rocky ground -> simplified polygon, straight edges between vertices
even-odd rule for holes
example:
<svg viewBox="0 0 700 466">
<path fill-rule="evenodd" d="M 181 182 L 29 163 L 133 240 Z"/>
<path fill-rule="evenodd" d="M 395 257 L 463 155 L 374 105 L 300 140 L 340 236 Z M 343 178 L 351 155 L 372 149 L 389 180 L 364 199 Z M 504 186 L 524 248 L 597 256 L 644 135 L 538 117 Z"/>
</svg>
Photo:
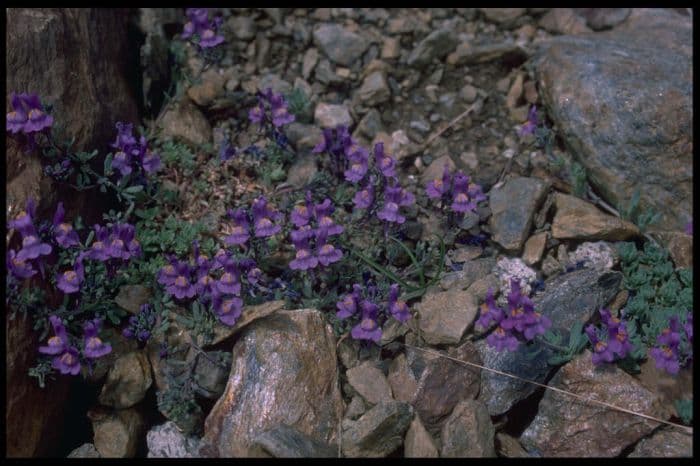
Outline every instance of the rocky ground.
<svg viewBox="0 0 700 466">
<path fill-rule="evenodd" d="M 495 353 L 473 326 L 489 286 L 507 294 L 511 277 L 544 280 L 533 301 L 560 331 L 590 320 L 601 306 L 619 312 L 627 302 L 615 243 L 654 241 L 668 248 L 676 268 L 692 267 L 692 237 L 682 231 L 692 219 L 692 44 L 688 10 L 506 8 L 502 9 L 224 9 L 225 55 L 217 66 L 206 66 L 191 47 L 186 50 L 187 80 L 177 97 L 160 108 L 155 99 L 146 101 L 150 127 L 162 138 L 184 142 L 197 151 L 197 168 L 189 176 L 175 170 L 166 176 L 182 198 L 181 218 L 205 222 L 214 237 L 225 232 L 224 214 L 243 194 L 270 190 L 233 161 L 223 165 L 205 154 L 207 144 L 217 148 L 225 137 L 241 148 L 257 141 L 256 130 L 246 119 L 255 92 L 268 88 L 285 93 L 301 88 L 311 103 L 286 133 L 299 155 L 275 189 L 303 188 L 320 168 L 310 151 L 321 138 L 321 129 L 349 124 L 356 139 L 367 146 L 380 140 L 400 161 L 402 182 L 417 194 L 448 165 L 464 170 L 488 193 L 489 205 L 461 228 L 490 235 L 486 244 L 449 244 L 445 274 L 438 285 L 411 306 L 415 319 L 384 333 L 382 348 L 367 349 L 350 339 L 336 339 L 319 310 L 283 310 L 277 301 L 244 310 L 244 320 L 216 342 L 237 334 L 228 370 L 198 355 L 196 370 L 209 399 L 202 437 L 187 436 L 170 420 L 156 422 L 145 414 L 153 389 L 164 389 L 155 344 L 139 352 L 134 345 L 115 349 L 97 407 L 89 411 L 94 437 L 71 453 L 71 457 L 129 456 L 170 457 L 288 456 L 361 457 L 692 456 L 692 435 L 673 427 L 595 405 L 576 402 L 564 395 L 456 362 L 447 355 L 664 419 L 678 419 L 673 399 L 692 397 L 692 365 L 675 378 L 660 373 L 649 359 L 634 376 L 618 368 L 596 369 L 587 350 L 559 368 L 548 365 L 546 350 L 534 359 L 522 353 Z M 163 58 L 173 25 L 184 21 L 181 9 L 141 11 L 143 83 L 146 96 L 167 82 L 168 67 Z M 644 231 L 620 215 L 641 185 L 640 207 L 661 212 L 661 221 Z M 534 104 L 555 136 L 548 148 L 520 130 Z M 423 204 L 413 220 L 422 224 L 421 237 L 427 240 L 440 233 L 440 218 Z M 119 305 L 134 313 L 145 298 L 143 289 L 125 289 Z M 587 175 L 576 178 L 574 166 L 583 166 Z M 175 331 L 166 338 L 184 338 Z"/>
</svg>

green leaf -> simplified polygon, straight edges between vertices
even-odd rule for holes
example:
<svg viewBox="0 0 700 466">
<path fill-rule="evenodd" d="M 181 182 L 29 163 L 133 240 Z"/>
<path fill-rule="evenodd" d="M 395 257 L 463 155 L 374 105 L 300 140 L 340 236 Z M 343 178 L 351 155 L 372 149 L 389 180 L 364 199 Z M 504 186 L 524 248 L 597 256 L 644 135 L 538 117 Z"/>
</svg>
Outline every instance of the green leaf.
<svg viewBox="0 0 700 466">
<path fill-rule="evenodd" d="M 130 186 L 123 191 L 131 194 L 134 194 L 143 191 L 143 185 L 134 185 L 136 186 Z"/>
</svg>

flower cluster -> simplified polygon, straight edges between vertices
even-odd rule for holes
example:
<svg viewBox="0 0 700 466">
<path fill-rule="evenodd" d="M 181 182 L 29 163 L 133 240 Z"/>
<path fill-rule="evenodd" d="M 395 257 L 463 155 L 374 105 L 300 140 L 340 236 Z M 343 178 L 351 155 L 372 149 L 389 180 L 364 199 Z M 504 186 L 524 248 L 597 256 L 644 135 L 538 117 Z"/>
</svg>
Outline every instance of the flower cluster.
<svg viewBox="0 0 700 466">
<path fill-rule="evenodd" d="M 149 175 L 158 171 L 161 167 L 161 161 L 159 156 L 154 153 L 149 149 L 146 137 L 142 136 L 138 140 L 132 135 L 133 125 L 129 123 L 116 122 L 117 134 L 116 141 L 110 146 L 117 150 L 112 159 L 111 167 L 119 171 L 123 178 L 133 172 L 134 168 L 140 168 L 145 174 Z"/>
<path fill-rule="evenodd" d="M 681 366 L 684 366 L 692 357 L 692 342 L 693 334 L 692 313 L 688 313 L 685 324 L 681 327 L 678 317 L 672 316 L 669 320 L 669 326 L 661 331 L 656 340 L 656 346 L 650 350 L 650 354 L 655 360 L 656 368 L 665 370 L 667 372 L 674 375 L 678 373 Z"/>
<path fill-rule="evenodd" d="M 150 304 L 147 303 L 142 305 L 138 314 L 130 317 L 127 326 L 122 331 L 123 336 L 130 339 L 134 338 L 142 342 L 146 342 L 151 336 L 152 329 L 156 324 L 157 316 L 154 307 Z"/>
<path fill-rule="evenodd" d="M 382 332 L 381 326 L 389 314 L 395 319 L 403 323 L 407 321 L 411 316 L 409 309 L 405 301 L 399 299 L 400 289 L 398 283 L 390 286 L 385 306 L 381 307 L 375 303 L 382 300 L 376 287 L 371 284 L 365 288 L 358 284 L 353 284 L 353 291 L 336 304 L 338 310 L 336 314 L 339 319 L 359 318 L 359 322 L 351 329 L 351 337 L 357 340 L 369 340 L 377 343 L 381 340 Z"/>
<path fill-rule="evenodd" d="M 186 13 L 188 20 L 183 29 L 181 39 L 190 39 L 190 41 L 201 49 L 213 48 L 225 41 L 224 37 L 216 34 L 224 19 L 218 16 L 210 20 L 209 15 L 208 8 L 187 8 Z"/>
<path fill-rule="evenodd" d="M 236 260 L 231 252 L 220 249 L 212 260 L 199 252 L 196 241 L 194 247 L 194 264 L 171 258 L 169 264 L 165 266 L 159 271 L 157 279 L 159 283 L 166 287 L 166 292 L 179 300 L 188 300 L 196 298 L 203 304 L 211 304 L 214 312 L 222 323 L 229 326 L 233 326 L 241 314 L 243 302 L 240 298 L 242 287 L 242 278 L 244 274 L 248 285 L 254 285 L 260 280 L 262 273 L 257 267 L 254 260 L 248 258 Z"/>
<path fill-rule="evenodd" d="M 252 222 L 255 238 L 264 238 L 272 236 L 280 232 L 282 228 L 278 222 L 283 218 L 283 214 L 269 206 L 266 197 L 262 196 L 253 201 L 250 212 L 240 208 L 235 211 L 229 209 L 227 213 L 228 217 L 233 220 L 233 225 L 230 230 L 230 234 L 223 239 L 226 245 L 236 245 L 245 246 L 249 239 L 251 234 L 251 224 Z"/>
<path fill-rule="evenodd" d="M 52 364 L 53 368 L 59 370 L 61 374 L 66 374 L 77 375 L 80 371 L 81 367 L 80 360 L 80 353 L 77 347 L 71 344 L 68 334 L 65 327 L 60 318 L 54 315 L 49 318 L 54 330 L 55 335 L 48 339 L 46 346 L 39 346 L 39 352 L 41 353 L 54 356 Z M 101 319 L 94 319 L 84 323 L 83 328 L 83 337 L 82 354 L 84 358 L 93 359 L 99 358 L 110 353 L 112 349 L 110 344 L 105 343 L 98 337 L 101 326 Z"/>
<path fill-rule="evenodd" d="M 323 130 L 323 140 L 313 148 L 312 153 L 328 153 L 331 161 L 331 169 L 334 175 L 340 179 L 343 179 L 346 161 L 346 150 L 353 145 L 353 141 L 347 126 L 341 125 L 335 128 L 327 128 Z"/>
<path fill-rule="evenodd" d="M 597 328 L 592 325 L 588 325 L 585 329 L 586 334 L 593 347 L 592 361 L 595 366 L 604 362 L 610 363 L 616 360 L 625 358 L 633 349 L 633 345 L 630 341 L 625 322 L 611 315 L 609 311 L 605 309 L 600 309 L 602 328 Z"/>
<path fill-rule="evenodd" d="M 314 205 L 312 201 L 311 192 L 307 190 L 305 203 L 295 206 L 291 213 L 290 218 L 296 229 L 290 232 L 290 236 L 296 250 L 296 257 L 290 262 L 289 267 L 294 270 L 305 270 L 312 269 L 318 266 L 325 267 L 340 260 L 343 255 L 341 251 L 328 242 L 328 237 L 341 234 L 344 230 L 342 226 L 335 223 L 331 216 L 334 210 L 331 200 L 327 198 L 321 203 Z"/>
<path fill-rule="evenodd" d="M 34 200 L 30 197 L 27 201 L 26 210 L 22 211 L 12 220 L 8 222 L 8 228 L 13 229 L 19 232 L 22 238 L 22 246 L 20 250 L 16 250 L 8 249 L 7 260 L 7 267 L 14 278 L 23 279 L 29 278 L 36 274 L 35 266 L 43 269 L 42 256 L 48 256 L 54 250 L 50 244 L 43 242 L 35 225 L 36 207 Z M 62 204 L 59 204 L 59 210 L 62 210 Z M 65 241 L 70 241 L 66 237 Z"/>
<path fill-rule="evenodd" d="M 532 105 L 528 113 L 527 121 L 523 124 L 519 130 L 519 135 L 523 136 L 527 134 L 534 134 L 535 131 L 539 123 L 539 120 L 537 114 L 537 110 L 536 105 Z"/>
<path fill-rule="evenodd" d="M 518 347 L 521 340 L 529 341 L 534 339 L 537 335 L 543 335 L 551 325 L 550 319 L 534 310 L 534 305 L 528 297 L 521 294 L 521 287 L 517 280 L 511 279 L 511 291 L 508 296 L 508 308 L 507 312 L 496 305 L 492 289 L 488 290 L 486 302 L 481 305 L 481 312 L 476 324 L 486 329 L 494 321 L 498 327 L 486 338 L 487 343 L 501 352 L 504 348 L 514 352 Z"/>
<path fill-rule="evenodd" d="M 284 126 L 295 121 L 295 116 L 289 112 L 287 103 L 282 95 L 273 93 L 271 88 L 267 88 L 266 91 L 258 93 L 258 104 L 249 111 L 249 118 L 251 122 L 259 124 L 263 128 L 267 127 L 271 125 L 277 128 Z"/>
<path fill-rule="evenodd" d="M 444 168 L 442 177 L 429 182 L 426 187 L 426 194 L 431 199 L 440 199 L 443 206 L 450 206 L 451 211 L 459 215 L 475 211 L 477 207 L 477 203 L 487 199 L 479 185 L 470 182 L 470 177 L 460 171 L 452 175 L 446 163 Z"/>
<path fill-rule="evenodd" d="M 12 92 L 10 100 L 12 111 L 6 114 L 6 129 L 9 134 L 19 140 L 29 151 L 36 147 L 35 135 L 48 132 L 53 124 L 53 117 L 46 113 L 40 101 L 39 97 L 35 94 L 17 94 Z"/>
<path fill-rule="evenodd" d="M 111 260 L 118 261 L 127 261 L 133 258 L 140 257 L 142 252 L 139 241 L 135 238 L 135 227 L 129 223 L 121 224 L 112 224 L 111 227 L 105 227 L 98 225 L 94 225 L 95 239 L 86 254 L 88 258 L 102 262 L 106 262 Z"/>
</svg>

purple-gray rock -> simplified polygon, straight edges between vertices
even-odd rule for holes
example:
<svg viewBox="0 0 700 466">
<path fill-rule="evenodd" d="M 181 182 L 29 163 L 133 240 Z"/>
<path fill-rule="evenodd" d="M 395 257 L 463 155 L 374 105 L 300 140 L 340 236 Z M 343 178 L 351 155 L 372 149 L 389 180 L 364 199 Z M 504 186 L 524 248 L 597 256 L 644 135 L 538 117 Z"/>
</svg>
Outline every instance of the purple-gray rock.
<svg viewBox="0 0 700 466">
<path fill-rule="evenodd" d="M 313 40 L 315 45 L 332 61 L 343 66 L 350 67 L 366 50 L 370 43 L 365 37 L 350 31 L 337 24 L 325 24 L 320 26 L 313 31 Z"/>
<path fill-rule="evenodd" d="M 408 66 L 425 66 L 430 64 L 433 59 L 442 58 L 452 51 L 456 47 L 458 40 L 454 31 L 450 29 L 439 29 L 431 33 L 418 43 L 418 44 L 411 52 L 407 60 Z"/>
<path fill-rule="evenodd" d="M 628 19 L 612 30 L 589 35 L 556 38 L 543 44 L 535 60 L 540 93 L 550 116 L 558 126 L 561 135 L 579 163 L 586 168 L 588 180 L 604 199 L 619 210 L 627 205 L 636 189 L 641 190 L 640 207 L 642 211 L 651 207 L 662 215 L 659 230 L 681 230 L 692 217 L 692 164 L 693 122 L 692 23 L 690 18 L 662 9 L 633 9 Z"/>
<path fill-rule="evenodd" d="M 348 457 L 385 457 L 397 449 L 403 442 L 403 437 L 409 426 L 413 417 L 413 408 L 407 403 L 396 401 L 379 403 L 356 421 L 351 421 L 343 431 L 342 438 L 343 453 Z"/>
<path fill-rule="evenodd" d="M 255 453 L 260 453 L 277 458 L 329 458 L 338 456 L 338 449 L 318 439 L 303 433 L 293 427 L 285 425 L 280 425 L 259 435 L 254 439 L 252 448 Z"/>
<path fill-rule="evenodd" d="M 628 457 L 642 457 L 646 458 L 655 457 L 664 457 L 668 458 L 683 457 L 693 457 L 693 436 L 690 434 L 672 427 L 665 427 L 653 433 L 650 437 L 642 439 L 635 447 Z"/>
<path fill-rule="evenodd" d="M 622 280 L 622 275 L 618 272 L 600 271 L 593 269 L 583 269 L 550 279 L 545 282 L 545 290 L 533 298 L 535 310 L 551 320 L 553 329 L 563 333 L 568 339 L 568 332 L 575 322 L 586 322 L 602 307 L 615 297 Z M 522 348 L 514 352 L 504 351 L 498 352 L 487 344 L 484 339 L 476 343 L 485 367 L 498 370 L 527 379 L 542 383 L 553 368 L 546 362 L 553 353 L 550 348 L 536 341 L 532 346 L 532 352 L 540 351 L 533 357 Z M 487 403 L 490 415 L 498 415 L 506 411 L 518 401 L 524 399 L 535 391 L 536 387 L 529 383 L 482 370 L 480 399 Z"/>
<path fill-rule="evenodd" d="M 487 409 L 483 402 L 475 400 L 462 400 L 455 408 L 442 427 L 440 456 L 444 458 L 449 457 L 495 457 L 494 441 L 495 429 L 492 423 Z"/>
</svg>

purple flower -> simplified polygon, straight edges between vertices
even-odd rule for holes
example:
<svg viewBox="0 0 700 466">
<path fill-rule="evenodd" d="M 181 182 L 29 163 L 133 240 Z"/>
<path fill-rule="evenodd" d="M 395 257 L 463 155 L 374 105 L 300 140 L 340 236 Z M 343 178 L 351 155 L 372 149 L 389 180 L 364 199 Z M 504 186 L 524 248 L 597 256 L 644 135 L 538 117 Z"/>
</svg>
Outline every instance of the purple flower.
<svg viewBox="0 0 700 466">
<path fill-rule="evenodd" d="M 181 38 L 185 39 L 191 38 L 196 35 L 199 36 L 199 41 L 192 41 L 201 48 L 209 48 L 214 47 L 220 44 L 224 41 L 224 37 L 216 34 L 222 20 L 219 16 L 210 22 L 207 8 L 188 8 L 185 13 L 190 20 L 185 24 Z"/>
<path fill-rule="evenodd" d="M 318 236 L 321 232 L 329 236 L 337 235 L 342 233 L 345 229 L 340 225 L 336 224 L 330 216 L 334 210 L 333 206 L 330 199 L 326 198 L 323 203 L 315 205 L 314 209 L 314 213 L 317 223 L 316 235 Z"/>
<path fill-rule="evenodd" d="M 142 167 L 145 172 L 150 175 L 161 169 L 162 166 L 160 157 L 156 154 L 149 150 L 147 150 L 142 160 Z"/>
<path fill-rule="evenodd" d="M 383 175 L 384 177 L 388 178 L 392 177 L 396 178 L 396 172 L 395 168 L 396 164 L 396 160 L 392 157 L 385 154 L 384 151 L 384 146 L 382 142 L 375 144 L 374 150 L 375 160 L 376 166 Z"/>
<path fill-rule="evenodd" d="M 219 319 L 224 325 L 230 326 L 234 326 L 239 317 L 240 317 L 243 305 L 243 301 L 239 297 L 225 298 L 220 295 L 215 295 L 213 308 Z"/>
<path fill-rule="evenodd" d="M 680 344 L 681 340 L 680 327 L 678 319 L 676 316 L 671 316 L 669 320 L 669 327 L 662 330 L 660 335 L 657 338 L 657 344 L 672 347 L 676 347 Z"/>
<path fill-rule="evenodd" d="M 196 293 L 195 287 L 191 283 L 186 275 L 178 275 L 172 283 L 167 286 L 166 290 L 169 294 L 174 296 L 178 299 L 188 298 L 192 298 Z"/>
<path fill-rule="evenodd" d="M 691 221 L 689 222 L 688 222 L 685 228 L 685 233 L 690 236 L 694 235 L 693 234 L 693 222 Z"/>
<path fill-rule="evenodd" d="M 44 354 L 55 355 L 52 364 L 53 368 L 59 370 L 61 374 L 66 374 L 77 375 L 80 371 L 79 355 L 78 350 L 70 345 L 65 327 L 58 316 L 52 316 L 49 318 L 54 330 L 55 336 L 49 338 L 47 346 L 40 346 L 38 350 Z"/>
<path fill-rule="evenodd" d="M 195 289 L 197 294 L 202 297 L 211 295 L 214 291 L 214 287 L 217 281 L 208 274 L 205 274 L 199 277 L 195 285 Z"/>
<path fill-rule="evenodd" d="M 44 112 L 41 102 L 36 94 L 19 94 L 11 93 L 11 105 L 13 109 L 7 116 L 6 130 L 14 134 L 20 132 L 27 134 L 38 132 L 51 127 L 53 123 L 53 117 Z"/>
<path fill-rule="evenodd" d="M 385 200 L 383 208 L 377 213 L 379 219 L 400 224 L 404 223 L 406 219 L 399 212 L 399 208 L 402 206 L 410 206 L 414 201 L 414 196 L 410 193 L 399 186 L 388 186 L 386 189 L 384 194 Z"/>
<path fill-rule="evenodd" d="M 347 151 L 348 155 L 347 157 L 350 164 L 349 168 L 344 172 L 345 180 L 356 183 L 363 179 L 368 170 L 368 155 L 367 151 L 356 144 L 353 144 Z"/>
<path fill-rule="evenodd" d="M 311 212 L 307 206 L 303 204 L 294 206 L 294 208 L 290 216 L 292 223 L 297 227 L 304 226 L 308 224 L 311 218 Z"/>
<path fill-rule="evenodd" d="M 489 288 L 487 293 L 486 300 L 481 306 L 481 314 L 479 318 L 475 323 L 484 329 L 488 328 L 492 321 L 498 324 L 504 319 L 505 315 L 503 311 L 495 304 L 493 289 Z"/>
<path fill-rule="evenodd" d="M 295 270 L 306 270 L 315 268 L 318 264 L 319 258 L 313 255 L 306 239 L 302 239 L 295 241 L 293 240 L 296 251 L 295 259 L 292 260 L 289 265 L 290 269 Z"/>
<path fill-rule="evenodd" d="M 240 279 L 237 272 L 231 269 L 224 272 L 216 284 L 216 288 L 220 293 L 224 294 L 228 294 L 239 295 L 241 291 Z"/>
<path fill-rule="evenodd" d="M 427 184 L 426 189 L 426 193 L 429 198 L 434 199 L 439 199 L 443 197 L 450 189 L 452 181 L 452 177 L 450 173 L 448 164 L 445 164 L 444 167 L 442 178 L 437 178 Z"/>
<path fill-rule="evenodd" d="M 371 181 L 365 187 L 363 190 L 357 191 L 353 198 L 353 202 L 356 208 L 363 209 L 367 209 L 371 207 L 374 201 L 374 188 Z"/>
<path fill-rule="evenodd" d="M 593 325 L 590 325 L 585 328 L 585 332 L 593 346 L 593 350 L 592 361 L 594 365 L 598 365 L 603 362 L 609 363 L 614 361 L 615 358 L 614 353 L 606 341 L 600 340 L 597 334 L 596 329 Z"/>
<path fill-rule="evenodd" d="M 263 274 L 261 270 L 257 267 L 253 267 L 247 272 L 246 277 L 247 281 L 252 285 L 256 285 L 261 279 Z"/>
<path fill-rule="evenodd" d="M 317 241 L 317 252 L 318 262 L 324 267 L 341 260 L 343 255 L 341 251 L 337 249 L 331 244 L 326 244 L 322 241 Z"/>
<path fill-rule="evenodd" d="M 314 237 L 315 229 L 312 228 L 311 225 L 306 225 L 290 232 L 290 236 L 293 243 L 300 242 L 300 241 L 309 240 Z"/>
<path fill-rule="evenodd" d="M 655 368 L 664 370 L 670 374 L 674 375 L 678 373 L 680 369 L 680 364 L 678 360 L 678 351 L 677 347 L 671 347 L 663 345 L 664 346 L 651 348 L 650 355 L 655 359 Z"/>
<path fill-rule="evenodd" d="M 109 230 L 105 227 L 98 225 L 94 225 L 95 235 L 95 240 L 92 244 L 88 254 L 89 258 L 94 260 L 105 261 L 109 260 L 111 257 L 108 251 L 108 247 L 111 241 L 109 237 Z"/>
<path fill-rule="evenodd" d="M 256 123 L 261 124 L 264 120 L 265 115 L 265 111 L 262 103 L 261 103 L 249 110 L 249 119 L 252 123 Z"/>
<path fill-rule="evenodd" d="M 24 261 L 28 259 L 35 259 L 41 255 L 47 255 L 51 253 L 52 247 L 46 243 L 42 243 L 38 236 L 31 234 L 23 238 L 22 248 L 17 255 L 17 259 Z"/>
<path fill-rule="evenodd" d="M 522 125 L 519 131 L 519 135 L 522 136 L 526 134 L 533 134 L 538 124 L 537 109 L 535 105 L 531 105 L 533 106 L 529 109 L 527 121 Z"/>
<path fill-rule="evenodd" d="M 228 210 L 229 217 L 233 219 L 234 225 L 231 230 L 231 234 L 224 239 L 225 244 L 232 245 L 242 245 L 246 243 L 250 237 L 249 232 L 249 225 L 247 213 L 244 209 L 240 208 L 235 211 Z"/>
<path fill-rule="evenodd" d="M 478 185 L 469 182 L 470 178 L 460 171 L 454 175 L 453 198 L 453 202 L 451 208 L 454 212 L 463 213 L 471 212 L 475 210 L 478 202 L 486 199 Z"/>
<path fill-rule="evenodd" d="M 115 126 L 116 126 L 117 130 L 117 137 L 114 143 L 110 146 L 121 151 L 125 152 L 129 152 L 132 146 L 136 145 L 136 140 L 132 133 L 133 133 L 133 124 L 129 123 L 121 122 L 117 122 Z"/>
<path fill-rule="evenodd" d="M 295 116 L 288 111 L 287 103 L 281 94 L 271 95 L 270 102 L 273 126 L 280 127 L 295 121 Z"/>
<path fill-rule="evenodd" d="M 13 276 L 22 279 L 30 278 L 38 272 L 32 268 L 31 263 L 19 259 L 16 254 L 16 250 L 8 250 L 6 260 L 7 267 Z"/>
<path fill-rule="evenodd" d="M 65 212 L 62 202 L 59 202 L 53 219 L 54 235 L 56 241 L 58 245 L 64 248 L 68 248 L 73 246 L 77 246 L 80 244 L 78 236 L 70 223 L 63 223 Z"/>
<path fill-rule="evenodd" d="M 692 344 L 693 336 L 693 317 L 692 313 L 689 312 L 687 317 L 686 322 L 683 327 L 686 334 L 686 339 L 687 337 L 688 342 Z"/>
<path fill-rule="evenodd" d="M 406 322 L 411 316 L 410 312 L 407 305 L 405 301 L 398 299 L 400 291 L 398 284 L 391 284 L 390 289 L 388 300 L 388 308 L 390 312 L 394 318 L 401 322 Z"/>
<path fill-rule="evenodd" d="M 267 237 L 275 235 L 281 231 L 281 226 L 272 222 L 280 217 L 279 212 L 273 210 L 268 207 L 267 202 L 264 196 L 261 196 L 253 202 L 252 209 L 254 221 L 255 233 L 255 237 Z"/>
<path fill-rule="evenodd" d="M 121 152 L 117 152 L 113 158 L 111 165 L 113 169 L 118 170 L 123 177 L 127 176 L 132 172 L 131 161 L 131 156 L 123 151 L 119 151 Z"/>
<path fill-rule="evenodd" d="M 83 327 L 84 329 L 84 349 L 83 353 L 85 357 L 93 359 L 98 358 L 110 353 L 112 349 L 110 344 L 104 343 L 98 336 L 101 325 L 101 319 L 94 319 L 96 320 L 86 322 Z"/>
<path fill-rule="evenodd" d="M 336 307 L 338 308 L 338 312 L 336 314 L 339 319 L 344 319 L 354 315 L 360 302 L 362 290 L 360 284 L 354 284 L 352 293 L 348 294 L 340 301 L 336 303 Z"/>
<path fill-rule="evenodd" d="M 216 31 L 213 29 L 206 29 L 202 32 L 199 44 L 199 46 L 203 48 L 211 48 L 216 46 L 224 42 L 224 37 L 216 34 Z"/>
<path fill-rule="evenodd" d="M 36 206 L 32 197 L 27 198 L 26 210 L 19 212 L 15 219 L 8 222 L 8 228 L 14 229 L 20 232 L 23 237 L 31 234 L 35 234 L 35 229 L 33 224 L 33 220 L 36 214 Z"/>
<path fill-rule="evenodd" d="M 78 292 L 81 284 L 84 280 L 84 270 L 81 259 L 78 259 L 75 264 L 74 270 L 67 270 L 57 276 L 57 287 L 62 290 L 66 294 L 70 294 Z"/>
<path fill-rule="evenodd" d="M 363 300 L 360 305 L 362 312 L 362 321 L 352 328 L 351 333 L 352 338 L 359 340 L 361 339 L 374 341 L 375 343 L 379 343 L 382 335 L 382 331 L 377 320 L 378 306 L 371 302 L 366 300 Z"/>
<path fill-rule="evenodd" d="M 510 351 L 514 351 L 518 348 L 519 344 L 518 340 L 511 331 L 505 329 L 499 326 L 486 338 L 487 343 L 498 351 L 502 351 L 503 349 L 507 349 Z"/>
<path fill-rule="evenodd" d="M 234 157 L 238 154 L 238 149 L 230 144 L 228 140 L 223 141 L 219 150 L 219 156 L 221 160 L 225 162 Z"/>
<path fill-rule="evenodd" d="M 177 277 L 180 275 L 188 276 L 189 272 L 187 264 L 181 263 L 173 259 L 170 264 L 166 265 L 160 269 L 157 275 L 157 282 L 165 286 L 172 285 Z"/>
</svg>

